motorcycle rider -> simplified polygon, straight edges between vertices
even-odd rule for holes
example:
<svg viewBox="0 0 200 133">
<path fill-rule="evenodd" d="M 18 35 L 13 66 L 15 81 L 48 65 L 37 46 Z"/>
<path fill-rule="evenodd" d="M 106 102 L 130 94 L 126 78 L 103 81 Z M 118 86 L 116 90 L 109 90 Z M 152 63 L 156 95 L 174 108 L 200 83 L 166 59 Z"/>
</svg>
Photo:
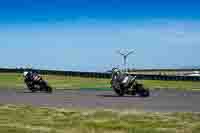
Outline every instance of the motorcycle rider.
<svg viewBox="0 0 200 133">
<path fill-rule="evenodd" d="M 113 88 L 115 92 L 116 93 L 120 96 L 124 96 L 122 95 L 127 94 L 135 95 L 137 94 L 143 97 L 146 97 L 150 95 L 149 90 L 150 89 L 145 89 L 144 86 L 136 81 L 136 76 L 133 76 L 125 72 L 121 72 L 119 69 L 115 68 L 113 70 L 112 68 L 112 73 L 111 88 Z"/>
<path fill-rule="evenodd" d="M 27 83 L 31 81 L 37 82 L 35 81 L 38 81 L 34 78 L 38 76 L 39 75 L 35 72 L 29 71 L 25 71 L 23 74 L 25 79 L 23 80 Z"/>
<path fill-rule="evenodd" d="M 23 71 L 24 81 L 26 84 L 29 90 L 33 91 L 31 92 L 40 91 L 44 91 L 49 93 L 53 92 L 52 91 L 51 85 L 50 87 L 47 82 L 44 80 L 43 79 L 41 75 L 37 73 L 39 72 L 36 71 L 25 71 L 24 73 Z"/>
<path fill-rule="evenodd" d="M 125 73 L 121 72 L 118 68 L 113 68 L 112 70 L 113 72 L 112 79 L 115 78 L 117 82 L 121 85 L 125 87 L 128 87 L 129 83 L 133 80 L 135 80 L 136 76 L 134 77 L 130 75 L 127 74 L 129 73 Z"/>
</svg>

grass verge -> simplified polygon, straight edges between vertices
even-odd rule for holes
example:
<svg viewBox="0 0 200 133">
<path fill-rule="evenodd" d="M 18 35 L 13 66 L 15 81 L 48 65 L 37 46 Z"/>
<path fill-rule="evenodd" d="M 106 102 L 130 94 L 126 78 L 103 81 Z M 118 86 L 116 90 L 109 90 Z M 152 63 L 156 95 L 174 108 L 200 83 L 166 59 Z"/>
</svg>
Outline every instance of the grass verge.
<svg viewBox="0 0 200 133">
<path fill-rule="evenodd" d="M 143 83 L 145 87 L 153 89 L 169 89 L 184 90 L 200 90 L 200 82 L 196 81 L 168 81 L 152 80 L 140 80 L 141 83 Z"/>
<path fill-rule="evenodd" d="M 105 110 L 88 110 L 74 109 L 50 108 L 26 106 L 4 105 L 0 105 L 0 132 L 5 133 L 200 133 L 200 113 L 149 113 L 133 111 L 127 111 Z"/>
<path fill-rule="evenodd" d="M 72 89 L 89 88 L 108 88 L 110 87 L 109 82 L 110 81 L 106 79 L 88 78 L 75 77 L 65 76 L 47 75 L 43 75 L 43 78 L 48 81 L 48 82 L 53 88 L 62 89 Z M 0 73 L 0 88 L 21 88 L 19 89 L 26 87 L 23 81 L 24 80 L 22 74 L 16 73 Z"/>
<path fill-rule="evenodd" d="M 44 79 L 48 81 L 50 85 L 57 89 L 78 89 L 82 88 L 104 90 L 110 90 L 110 79 L 87 78 L 75 77 L 63 76 L 47 75 L 43 75 Z M 189 90 L 200 90 L 200 82 L 196 81 L 195 82 L 191 81 L 169 81 L 149 80 L 140 80 L 139 82 L 143 83 L 145 87 L 152 89 L 170 89 Z M 22 88 L 26 87 L 23 82 L 23 79 L 22 74 L 14 73 L 0 73 L 0 88 Z"/>
</svg>

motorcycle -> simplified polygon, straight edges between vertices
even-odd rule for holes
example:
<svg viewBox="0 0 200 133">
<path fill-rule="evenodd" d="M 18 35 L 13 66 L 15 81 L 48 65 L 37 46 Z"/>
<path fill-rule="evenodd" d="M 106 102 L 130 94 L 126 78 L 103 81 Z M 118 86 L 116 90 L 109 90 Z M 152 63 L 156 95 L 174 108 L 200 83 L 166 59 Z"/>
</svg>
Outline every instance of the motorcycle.
<svg viewBox="0 0 200 133">
<path fill-rule="evenodd" d="M 24 81 L 26 85 L 31 92 L 36 92 L 38 91 L 43 92 L 52 93 L 52 89 L 53 90 L 45 80 L 43 80 L 43 78 L 38 74 L 30 74 L 29 76 L 25 76 L 25 77 Z"/>
<path fill-rule="evenodd" d="M 136 80 L 137 76 L 132 76 L 125 73 L 122 73 L 118 68 L 114 68 L 112 71 L 112 78 L 110 84 L 111 82 L 111 89 L 112 87 L 114 91 L 117 95 L 122 96 L 124 96 L 126 94 L 136 96 L 134 95 L 138 95 L 142 97 L 147 97 L 151 94 L 150 93 L 149 89 L 145 89 L 143 85 L 143 84 L 137 82 Z"/>
</svg>

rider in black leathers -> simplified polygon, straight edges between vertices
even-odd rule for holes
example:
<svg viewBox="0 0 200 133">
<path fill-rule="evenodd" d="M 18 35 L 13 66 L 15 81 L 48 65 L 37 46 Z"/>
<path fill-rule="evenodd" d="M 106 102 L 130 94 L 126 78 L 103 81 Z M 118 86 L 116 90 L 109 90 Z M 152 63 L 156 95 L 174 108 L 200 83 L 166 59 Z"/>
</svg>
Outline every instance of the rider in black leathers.
<svg viewBox="0 0 200 133">
<path fill-rule="evenodd" d="M 29 84 L 34 84 L 32 83 L 38 82 L 34 80 L 34 76 L 35 78 L 38 74 L 38 73 L 30 71 L 28 72 L 24 72 L 24 78 L 25 76 L 24 81 Z"/>
<path fill-rule="evenodd" d="M 113 75 L 112 79 L 115 78 L 115 80 L 119 85 L 120 83 L 120 86 L 128 87 L 128 86 L 130 82 L 134 77 L 130 75 L 129 75 L 126 73 L 121 72 L 119 69 L 115 68 L 113 68 L 112 72 L 113 70 L 113 74 L 112 77 Z"/>
<path fill-rule="evenodd" d="M 38 71 L 25 71 L 23 75 L 24 75 L 24 81 L 26 84 L 29 90 L 33 91 L 31 92 L 39 91 L 43 91 L 51 93 L 52 91 L 51 85 L 50 87 L 47 82 L 44 80 L 43 79 L 41 75 L 36 72 Z"/>
</svg>

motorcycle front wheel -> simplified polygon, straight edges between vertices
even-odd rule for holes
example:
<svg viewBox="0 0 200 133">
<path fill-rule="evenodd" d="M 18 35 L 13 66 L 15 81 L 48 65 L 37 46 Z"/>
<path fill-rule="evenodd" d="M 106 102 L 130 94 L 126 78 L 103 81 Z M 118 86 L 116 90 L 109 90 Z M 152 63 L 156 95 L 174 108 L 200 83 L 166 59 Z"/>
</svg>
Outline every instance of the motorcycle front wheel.
<svg viewBox="0 0 200 133">
<path fill-rule="evenodd" d="M 29 88 L 29 90 L 33 93 L 35 93 L 37 90 L 34 88 Z"/>
<path fill-rule="evenodd" d="M 113 88 L 115 92 L 118 96 L 124 96 L 125 92 L 124 90 L 120 88 L 121 89 L 115 88 Z"/>
</svg>

